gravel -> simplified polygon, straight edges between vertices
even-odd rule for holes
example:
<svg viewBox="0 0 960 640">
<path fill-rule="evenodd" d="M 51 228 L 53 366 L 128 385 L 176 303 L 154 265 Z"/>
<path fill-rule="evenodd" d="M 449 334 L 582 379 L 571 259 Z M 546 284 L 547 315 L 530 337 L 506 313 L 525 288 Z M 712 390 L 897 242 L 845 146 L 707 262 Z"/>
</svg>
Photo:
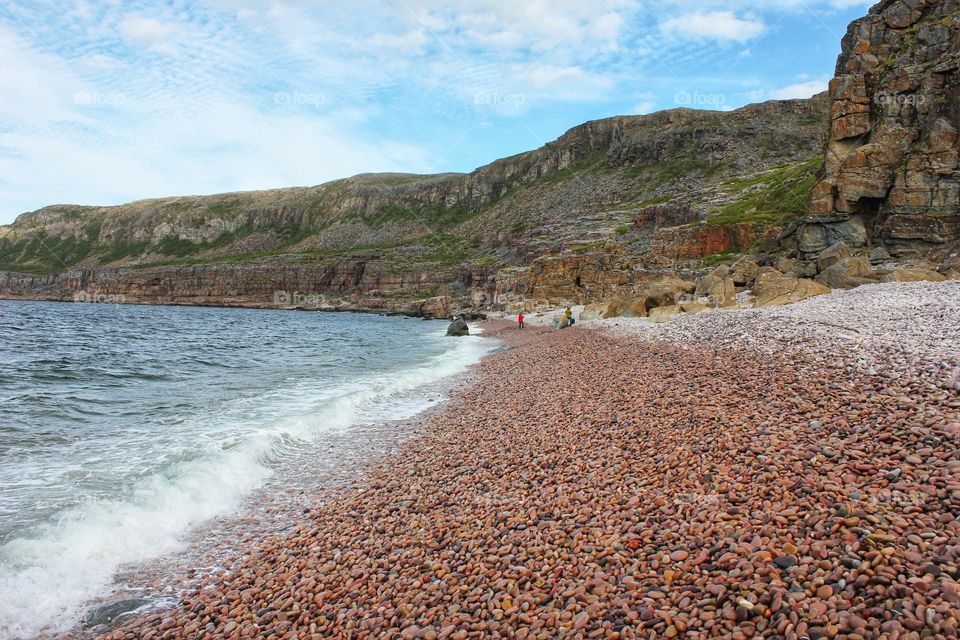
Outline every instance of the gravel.
<svg viewBox="0 0 960 640">
<path fill-rule="evenodd" d="M 676 318 L 666 324 L 653 324 L 643 318 L 618 318 L 589 324 L 607 326 L 617 334 L 651 340 L 662 339 L 689 346 L 704 344 L 752 349 L 764 354 L 800 351 L 835 358 L 851 371 L 875 375 L 898 376 L 908 372 L 934 385 L 950 385 L 960 391 L 960 281 L 874 284 L 811 298 L 795 304 L 763 309 L 724 311 Z"/>
<path fill-rule="evenodd" d="M 569 330 L 489 328 L 513 347 L 481 362 L 475 383 L 457 392 L 448 406 L 430 417 L 425 428 L 355 486 L 316 510 L 289 532 L 255 542 L 230 570 L 200 579 L 174 610 L 139 619 L 107 635 L 113 639 L 200 638 L 602 638 L 614 640 L 637 638 L 957 638 L 960 615 L 960 394 L 933 381 L 957 346 L 956 286 L 899 285 L 866 288 L 769 311 L 722 313 L 686 318 L 659 327 L 623 320 Z M 874 375 L 856 368 L 861 358 L 898 375 Z"/>
</svg>

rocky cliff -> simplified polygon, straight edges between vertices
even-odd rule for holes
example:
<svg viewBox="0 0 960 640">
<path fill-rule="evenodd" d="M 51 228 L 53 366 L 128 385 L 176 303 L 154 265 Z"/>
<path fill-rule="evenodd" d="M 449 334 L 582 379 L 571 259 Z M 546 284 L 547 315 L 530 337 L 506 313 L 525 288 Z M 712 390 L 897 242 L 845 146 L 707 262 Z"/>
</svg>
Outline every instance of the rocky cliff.
<svg viewBox="0 0 960 640">
<path fill-rule="evenodd" d="M 52 206 L 20 216 L 0 241 L 0 297 L 53 299 L 121 299 L 127 302 L 321 307 L 445 315 L 450 307 L 496 307 L 504 298 L 495 273 L 528 273 L 533 262 L 549 256 L 588 255 L 614 239 L 638 256 L 654 247 L 664 258 L 696 258 L 741 247 L 800 217 L 827 134 L 828 100 L 820 95 L 814 99 L 767 102 L 726 113 L 679 109 L 643 116 L 611 118 L 581 125 L 541 149 L 497 161 L 468 174 L 421 176 L 401 174 L 363 175 L 314 187 L 148 200 L 115 207 Z M 650 215 L 651 207 L 684 212 L 679 217 Z"/>
<path fill-rule="evenodd" d="M 960 127 L 960 88 L 957 71 L 960 66 L 960 3 L 956 0 L 883 0 L 870 10 L 869 15 L 849 25 L 830 90 L 832 103 L 831 128 L 822 175 L 812 190 L 808 210 L 811 220 L 799 226 L 793 239 L 802 253 L 814 254 L 840 239 L 850 246 L 882 246 L 895 255 L 917 254 L 960 238 L 960 171 L 958 165 L 958 131 Z"/>
</svg>

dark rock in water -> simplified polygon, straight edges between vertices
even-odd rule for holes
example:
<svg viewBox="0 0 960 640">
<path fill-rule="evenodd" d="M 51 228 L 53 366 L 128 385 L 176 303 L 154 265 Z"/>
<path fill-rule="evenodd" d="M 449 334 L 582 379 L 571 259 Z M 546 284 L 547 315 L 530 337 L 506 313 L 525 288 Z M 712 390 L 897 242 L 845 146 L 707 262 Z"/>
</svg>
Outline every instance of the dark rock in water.
<svg viewBox="0 0 960 640">
<path fill-rule="evenodd" d="M 469 328 L 465 320 L 458 318 L 449 325 L 446 335 L 449 336 L 465 336 L 469 335 Z"/>
<path fill-rule="evenodd" d="M 91 609 L 84 617 L 82 621 L 83 625 L 90 628 L 116 624 L 122 621 L 128 614 L 148 605 L 154 604 L 154 600 L 143 598 L 132 598 L 113 602 Z"/>
</svg>

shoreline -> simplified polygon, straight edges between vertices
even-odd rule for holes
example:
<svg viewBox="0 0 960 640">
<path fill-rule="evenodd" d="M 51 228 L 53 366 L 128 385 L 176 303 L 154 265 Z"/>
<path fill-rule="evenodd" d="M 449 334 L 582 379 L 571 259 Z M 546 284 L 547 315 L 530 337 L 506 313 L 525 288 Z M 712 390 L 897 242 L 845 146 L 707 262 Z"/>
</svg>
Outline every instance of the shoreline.
<svg viewBox="0 0 960 640">
<path fill-rule="evenodd" d="M 103 638 L 304 637 L 389 638 L 715 637 L 879 637 L 922 631 L 955 638 L 960 615 L 960 534 L 960 388 L 924 378 L 928 360 L 903 360 L 900 375 L 856 373 L 858 344 L 820 350 L 791 341 L 780 353 L 763 344 L 740 345 L 699 315 L 684 323 L 653 326 L 643 321 L 588 323 L 563 331 L 533 326 L 521 332 L 509 321 L 487 322 L 482 336 L 502 339 L 511 346 L 482 359 L 446 403 L 424 416 L 419 429 L 349 486 L 286 533 L 249 543 L 230 572 L 200 580 L 176 608 L 131 620 Z M 916 321 L 948 342 L 960 333 L 955 299 L 940 299 L 941 308 L 918 305 Z M 751 316 L 729 312 L 723 322 L 738 325 Z M 787 316 L 811 309 L 810 301 L 793 306 Z"/>
<path fill-rule="evenodd" d="M 89 640 L 117 626 L 117 622 L 107 623 L 104 627 L 87 625 L 86 616 L 116 607 L 112 615 L 120 615 L 120 621 L 128 620 L 136 609 L 141 615 L 166 611 L 178 605 L 184 593 L 231 570 L 259 539 L 281 535 L 308 520 L 311 511 L 337 499 L 351 489 L 392 452 L 417 435 L 431 415 L 441 411 L 456 391 L 469 383 L 473 368 L 469 366 L 461 377 L 429 383 L 414 392 L 431 404 L 410 417 L 362 420 L 345 429 L 325 434 L 322 446 L 312 443 L 309 447 L 329 453 L 315 458 L 317 466 L 306 473 L 294 464 L 282 462 L 272 468 L 272 474 L 261 487 L 245 497 L 236 512 L 219 515 L 192 528 L 184 537 L 183 548 L 173 553 L 147 559 L 122 567 L 115 576 L 113 592 L 89 602 L 85 618 L 61 635 L 51 635 L 47 632 L 40 636 Z M 140 602 L 136 607 L 125 605 Z"/>
</svg>

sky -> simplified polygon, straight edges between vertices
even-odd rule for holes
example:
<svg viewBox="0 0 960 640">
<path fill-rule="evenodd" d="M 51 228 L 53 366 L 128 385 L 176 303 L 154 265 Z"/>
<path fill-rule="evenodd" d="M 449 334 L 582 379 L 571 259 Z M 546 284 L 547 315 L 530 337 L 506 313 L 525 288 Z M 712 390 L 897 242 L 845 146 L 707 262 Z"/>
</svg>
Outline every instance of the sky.
<svg viewBox="0 0 960 640">
<path fill-rule="evenodd" d="M 0 224 L 10 223 L 18 214 L 56 203 L 110 205 L 143 198 L 310 185 L 365 172 L 466 172 L 499 158 L 537 148 L 587 120 L 680 107 L 727 110 L 758 101 L 810 96 L 827 88 L 848 22 L 865 14 L 871 2 L 859 0 L 280 0 L 7 0 L 0 5 Z"/>
</svg>

